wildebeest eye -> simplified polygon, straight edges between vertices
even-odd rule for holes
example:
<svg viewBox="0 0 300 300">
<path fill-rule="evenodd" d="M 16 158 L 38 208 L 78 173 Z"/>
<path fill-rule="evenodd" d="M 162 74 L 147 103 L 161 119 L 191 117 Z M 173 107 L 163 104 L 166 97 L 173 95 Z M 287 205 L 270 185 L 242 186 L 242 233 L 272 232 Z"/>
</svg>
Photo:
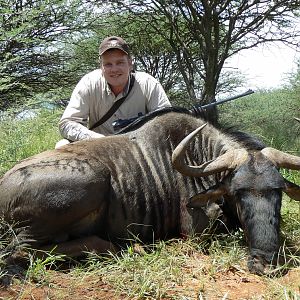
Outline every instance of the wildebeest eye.
<svg viewBox="0 0 300 300">
<path fill-rule="evenodd" d="M 234 191 L 234 196 L 238 197 L 246 193 L 248 191 L 244 188 L 240 188 L 235 190 Z"/>
</svg>

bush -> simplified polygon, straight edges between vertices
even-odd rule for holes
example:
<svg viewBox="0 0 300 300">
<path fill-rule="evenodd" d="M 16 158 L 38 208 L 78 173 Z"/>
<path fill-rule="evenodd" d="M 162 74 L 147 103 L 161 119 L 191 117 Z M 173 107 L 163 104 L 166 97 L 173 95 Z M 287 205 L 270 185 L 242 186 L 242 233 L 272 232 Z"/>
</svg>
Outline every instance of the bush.
<svg viewBox="0 0 300 300">
<path fill-rule="evenodd" d="M 256 135 L 268 145 L 281 150 L 297 153 L 300 145 L 299 133 L 300 129 L 300 124 L 293 119 L 293 117 L 299 117 L 300 113 L 299 106 L 300 100 L 298 95 L 290 91 L 282 89 L 284 90 L 265 91 L 261 91 L 241 99 L 230 102 L 220 107 L 220 121 L 224 124 L 236 125 L 240 129 Z"/>
</svg>

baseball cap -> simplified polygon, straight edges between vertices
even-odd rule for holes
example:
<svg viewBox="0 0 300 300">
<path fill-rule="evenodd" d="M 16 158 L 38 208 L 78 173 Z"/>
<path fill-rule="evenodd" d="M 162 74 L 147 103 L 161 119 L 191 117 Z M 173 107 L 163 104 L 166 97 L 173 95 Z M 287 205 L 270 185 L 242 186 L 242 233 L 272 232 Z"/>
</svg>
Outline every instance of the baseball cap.
<svg viewBox="0 0 300 300">
<path fill-rule="evenodd" d="M 105 52 L 110 49 L 119 49 L 126 53 L 128 56 L 130 52 L 128 45 L 125 41 L 125 40 L 120 37 L 115 36 L 111 36 L 106 38 L 101 42 L 99 49 L 99 54 L 100 56 Z"/>
</svg>

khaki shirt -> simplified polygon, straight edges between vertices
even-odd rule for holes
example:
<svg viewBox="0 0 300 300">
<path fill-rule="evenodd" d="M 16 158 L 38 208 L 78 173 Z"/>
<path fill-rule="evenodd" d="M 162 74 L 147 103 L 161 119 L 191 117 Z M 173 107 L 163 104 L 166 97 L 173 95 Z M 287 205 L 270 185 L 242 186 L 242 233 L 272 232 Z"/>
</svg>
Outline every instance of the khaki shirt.
<svg viewBox="0 0 300 300">
<path fill-rule="evenodd" d="M 112 92 L 102 73 L 101 69 L 97 69 L 85 75 L 76 86 L 71 96 L 68 106 L 67 106 L 59 123 L 60 132 L 63 137 L 73 141 L 92 138 L 98 136 L 94 132 L 106 135 L 111 135 L 114 133 L 112 125 L 115 120 L 122 119 L 127 119 L 137 117 L 139 113 L 143 114 L 164 107 L 170 107 L 171 105 L 166 94 L 161 85 L 155 78 L 148 74 L 143 72 L 137 72 L 133 73 L 135 77 L 135 81 L 131 91 L 125 100 L 111 118 L 101 125 L 91 131 L 86 127 L 93 125 L 105 115 L 115 101 L 127 94 L 128 86 L 124 93 L 120 94 L 116 97 Z"/>
</svg>

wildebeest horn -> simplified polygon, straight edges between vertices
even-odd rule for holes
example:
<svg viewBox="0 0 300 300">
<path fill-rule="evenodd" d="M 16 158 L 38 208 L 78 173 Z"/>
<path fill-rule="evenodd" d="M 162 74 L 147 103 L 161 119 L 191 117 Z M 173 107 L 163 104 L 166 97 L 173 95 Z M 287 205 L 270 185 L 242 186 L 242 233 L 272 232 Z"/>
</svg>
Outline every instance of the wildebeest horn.
<svg viewBox="0 0 300 300">
<path fill-rule="evenodd" d="M 266 156 L 269 159 L 277 166 L 283 168 L 295 170 L 300 170 L 300 157 L 289 154 L 273 148 L 269 147 L 262 149 L 261 151 L 265 157 Z"/>
<path fill-rule="evenodd" d="M 172 157 L 172 163 L 175 169 L 186 176 L 197 177 L 207 176 L 213 174 L 227 170 L 231 170 L 236 168 L 239 165 L 246 159 L 248 155 L 246 149 L 237 149 L 231 150 L 227 152 L 213 160 L 206 162 L 199 166 L 191 166 L 184 163 L 184 155 L 187 148 L 190 143 L 199 131 L 201 131 L 206 125 L 206 123 L 192 132 L 182 140 L 173 152 Z"/>
</svg>

